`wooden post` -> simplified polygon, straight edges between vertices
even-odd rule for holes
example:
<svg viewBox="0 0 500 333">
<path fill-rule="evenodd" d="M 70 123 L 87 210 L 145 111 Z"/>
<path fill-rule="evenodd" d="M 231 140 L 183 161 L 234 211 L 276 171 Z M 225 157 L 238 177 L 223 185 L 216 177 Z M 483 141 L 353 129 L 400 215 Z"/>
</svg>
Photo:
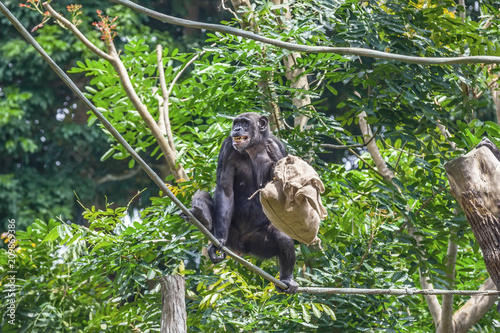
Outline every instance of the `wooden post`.
<svg viewBox="0 0 500 333">
<path fill-rule="evenodd" d="M 167 276 L 160 277 L 162 303 L 161 326 L 161 333 L 186 333 L 187 331 L 186 321 L 187 317 L 185 303 L 185 280 L 183 276 L 177 275 L 171 275 Z"/>
<path fill-rule="evenodd" d="M 465 213 L 477 241 L 483 253 L 484 262 L 492 280 L 498 289 L 500 289 L 500 178 L 500 162 L 486 146 L 474 149 L 464 156 L 449 162 L 444 165 L 449 180 L 451 193 L 459 203 Z"/>
</svg>

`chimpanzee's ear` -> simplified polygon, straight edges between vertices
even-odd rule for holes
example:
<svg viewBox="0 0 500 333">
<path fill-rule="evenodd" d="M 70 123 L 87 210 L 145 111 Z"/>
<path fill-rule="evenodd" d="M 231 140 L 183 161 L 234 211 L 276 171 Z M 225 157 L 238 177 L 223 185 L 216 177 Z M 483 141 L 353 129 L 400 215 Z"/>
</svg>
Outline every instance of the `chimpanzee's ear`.
<svg viewBox="0 0 500 333">
<path fill-rule="evenodd" d="M 265 131 L 267 129 L 268 125 L 268 118 L 265 116 L 261 116 L 258 122 L 258 126 L 260 131 Z"/>
</svg>

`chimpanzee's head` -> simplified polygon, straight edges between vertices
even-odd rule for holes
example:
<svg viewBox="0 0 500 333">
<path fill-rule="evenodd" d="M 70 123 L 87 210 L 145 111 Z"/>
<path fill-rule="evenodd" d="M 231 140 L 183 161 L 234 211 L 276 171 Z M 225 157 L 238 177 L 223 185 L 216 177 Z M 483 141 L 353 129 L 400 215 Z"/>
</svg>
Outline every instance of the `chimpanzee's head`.
<svg viewBox="0 0 500 333">
<path fill-rule="evenodd" d="M 240 152 L 242 152 L 262 142 L 270 136 L 268 122 L 268 118 L 252 112 L 240 114 L 237 118 L 234 119 L 231 134 L 233 147 Z"/>
</svg>

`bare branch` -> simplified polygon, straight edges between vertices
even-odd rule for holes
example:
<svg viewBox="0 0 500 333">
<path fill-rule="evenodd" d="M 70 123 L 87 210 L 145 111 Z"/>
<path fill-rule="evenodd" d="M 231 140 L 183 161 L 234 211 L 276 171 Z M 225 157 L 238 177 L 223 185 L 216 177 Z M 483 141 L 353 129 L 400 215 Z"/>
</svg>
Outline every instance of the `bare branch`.
<svg viewBox="0 0 500 333">
<path fill-rule="evenodd" d="M 437 333 L 445 333 L 454 331 L 453 319 L 453 303 L 454 295 L 452 294 L 450 295 L 444 295 L 442 300 L 442 304 L 441 319 L 439 324 L 437 328 Z M 455 266 L 457 257 L 458 247 L 452 240 L 453 233 L 450 233 L 447 254 L 447 260 L 446 264 L 447 270 L 446 277 L 450 282 L 449 289 L 453 289 L 455 282 Z"/>
<path fill-rule="evenodd" d="M 380 173 L 388 180 L 391 181 L 394 176 L 391 170 L 387 167 L 386 163 L 383 158 L 379 151 L 379 150 L 374 141 L 370 141 L 372 142 L 367 143 L 367 148 Z M 366 121 L 365 116 L 366 118 L 366 114 L 363 110 L 358 117 L 359 121 L 359 125 L 361 129 L 362 133 L 365 138 L 365 144 L 369 139 L 369 138 L 373 136 L 372 132 L 370 127 Z"/>
<path fill-rule="evenodd" d="M 146 107 L 142 102 L 136 92 L 130 80 L 127 69 L 126 69 L 121 60 L 112 40 L 108 40 L 106 44 L 107 45 L 109 54 L 107 54 L 101 51 L 103 58 L 110 62 L 115 69 L 119 77 L 125 92 L 132 103 L 143 119 L 158 143 L 164 155 L 164 157 L 168 165 L 176 180 L 186 180 L 189 178 L 181 165 L 176 165 L 176 151 L 172 149 L 161 132 L 158 125 Z M 82 37 L 86 39 L 73 24 L 54 11 L 54 10 L 46 1 L 43 6 L 50 12 L 52 16 L 59 20 L 63 25 L 75 34 L 78 38 Z"/>
<path fill-rule="evenodd" d="M 169 88 L 167 92 L 167 96 L 169 96 L 171 93 L 175 84 L 182 74 L 186 69 L 188 67 L 200 56 L 204 54 L 206 51 L 207 50 L 203 50 L 202 52 L 196 54 L 181 68 L 172 81 Z M 209 46 L 214 48 L 215 44 L 213 44 Z"/>
<path fill-rule="evenodd" d="M 442 313 L 441 306 L 438 300 L 436 295 L 424 295 L 426 302 L 436 327 L 438 326 Z M 429 282 L 427 277 L 422 274 L 421 269 L 419 269 L 419 276 L 420 282 L 422 289 L 433 289 L 433 285 Z M 416 241 L 419 247 L 422 240 L 422 238 L 420 235 L 416 235 L 413 226 L 408 228 L 409 233 Z"/>
<path fill-rule="evenodd" d="M 225 10 L 229 11 L 236 19 L 239 19 L 238 15 L 230 8 L 229 8 L 225 6 L 225 1 L 227 0 L 221 0 L 221 7 Z"/>
<path fill-rule="evenodd" d="M 235 15 L 237 19 L 240 23 L 242 29 L 246 29 L 249 27 L 253 29 L 254 30 L 258 31 L 258 28 L 253 20 L 248 19 L 248 17 L 244 19 L 242 17 L 238 17 L 235 13 Z M 251 10 L 251 4 L 249 0 L 231 0 L 231 2 L 236 12 L 240 12 L 240 8 L 245 7 L 246 7 Z"/>
<path fill-rule="evenodd" d="M 95 181 L 96 185 L 100 185 L 106 182 L 113 181 L 119 181 L 131 178 L 138 174 L 141 169 L 142 168 L 136 168 L 126 173 L 118 175 L 108 174 L 100 178 Z"/>
<path fill-rule="evenodd" d="M 385 178 L 385 176 L 381 173 L 374 167 L 367 162 L 364 158 L 351 148 L 348 148 L 350 152 L 363 162 L 364 164 L 374 172 L 380 176 L 381 178 Z M 340 140 L 336 138 L 337 141 L 340 142 Z"/>
<path fill-rule="evenodd" d="M 490 88 L 491 94 L 495 107 L 496 112 L 497 124 L 500 124 L 500 90 L 498 82 L 498 77 L 496 77 L 491 83 Z"/>
<path fill-rule="evenodd" d="M 166 88 L 164 70 L 162 54 L 162 46 L 158 43 L 156 47 L 157 59 L 157 66 L 158 70 L 159 82 L 163 97 L 166 95 Z M 166 132 L 165 116 L 164 111 L 165 107 L 164 105 L 164 100 L 161 96 L 157 95 L 156 96 L 159 103 L 158 112 L 159 114 L 158 125 L 163 135 L 166 135 L 167 131 Z M 156 87 L 154 89 L 158 90 Z"/>
<path fill-rule="evenodd" d="M 201 29 L 234 35 L 258 41 L 292 51 L 316 53 L 330 53 L 344 55 L 352 55 L 391 60 L 417 64 L 432 65 L 457 64 L 474 63 L 500 63 L 500 57 L 494 56 L 477 56 L 455 57 L 423 57 L 400 55 L 381 51 L 352 47 L 309 46 L 277 40 L 270 38 L 261 36 L 252 32 L 216 24 L 203 23 L 179 18 L 160 13 L 139 5 L 127 0 L 111 0 L 111 1 L 125 6 L 166 23 L 176 25 Z"/>
<path fill-rule="evenodd" d="M 498 298 L 499 297 L 479 295 L 480 296 L 471 297 L 453 316 L 453 320 L 455 328 L 455 332 L 460 333 L 465 333 L 483 317 L 494 305 Z M 486 290 L 492 290 L 496 288 L 495 284 L 491 278 L 488 278 L 485 282 L 479 289 L 479 291 Z"/>
<path fill-rule="evenodd" d="M 456 150 L 456 144 L 448 139 L 452 136 L 451 135 L 450 132 L 447 130 L 445 126 L 438 121 L 438 122 L 437 126 L 441 133 L 445 139 L 450 145 L 452 150 Z"/>
<path fill-rule="evenodd" d="M 170 123 L 169 114 L 169 95 L 171 90 L 168 90 L 166 86 L 162 56 L 162 47 L 158 44 L 156 48 L 157 54 L 157 58 L 159 77 L 160 85 L 163 97 L 162 105 L 163 106 L 159 108 L 160 118 L 164 127 L 164 133 L 167 137 L 167 141 L 171 149 L 175 152 L 175 145 L 173 140 L 173 136 Z"/>
</svg>

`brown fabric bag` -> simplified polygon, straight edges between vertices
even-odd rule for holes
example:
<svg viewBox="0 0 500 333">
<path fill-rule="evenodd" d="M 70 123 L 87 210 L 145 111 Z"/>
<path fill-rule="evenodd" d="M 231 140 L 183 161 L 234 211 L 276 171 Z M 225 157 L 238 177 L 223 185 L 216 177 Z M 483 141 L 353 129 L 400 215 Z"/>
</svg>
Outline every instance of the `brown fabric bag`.
<svg viewBox="0 0 500 333">
<path fill-rule="evenodd" d="M 264 188 L 260 190 L 260 199 L 265 214 L 269 218 L 273 225 L 291 237 L 305 244 L 315 244 L 320 241 L 317 237 L 320 221 L 327 216 L 327 212 L 322 204 L 320 194 L 324 192 L 325 188 L 317 173 L 311 166 L 301 159 L 293 155 L 290 155 L 278 161 L 274 171 L 274 180 L 268 183 Z"/>
</svg>

